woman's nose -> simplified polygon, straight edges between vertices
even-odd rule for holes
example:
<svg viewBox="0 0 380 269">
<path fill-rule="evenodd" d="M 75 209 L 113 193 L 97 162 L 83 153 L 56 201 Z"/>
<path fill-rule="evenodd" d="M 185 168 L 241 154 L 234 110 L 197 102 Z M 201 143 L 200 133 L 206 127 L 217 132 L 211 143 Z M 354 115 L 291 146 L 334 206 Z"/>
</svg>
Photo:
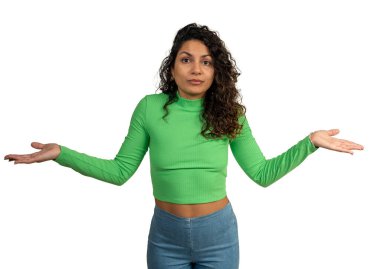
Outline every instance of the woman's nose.
<svg viewBox="0 0 380 269">
<path fill-rule="evenodd" d="M 202 70 L 201 69 L 201 64 L 198 62 L 193 62 L 192 69 L 192 73 L 195 74 L 201 74 Z"/>
</svg>

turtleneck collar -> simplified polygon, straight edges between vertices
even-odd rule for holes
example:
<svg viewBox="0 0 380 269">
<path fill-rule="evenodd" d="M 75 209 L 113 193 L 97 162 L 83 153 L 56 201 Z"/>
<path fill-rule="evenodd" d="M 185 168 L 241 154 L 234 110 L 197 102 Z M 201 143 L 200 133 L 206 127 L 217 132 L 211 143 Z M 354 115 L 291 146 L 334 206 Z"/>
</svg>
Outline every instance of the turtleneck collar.
<svg viewBox="0 0 380 269">
<path fill-rule="evenodd" d="M 177 100 L 178 105 L 187 110 L 192 111 L 200 111 L 203 109 L 203 105 L 204 97 L 196 99 L 187 99 L 180 96 L 178 91 L 176 91 L 176 94 L 178 98 L 178 102 Z"/>
</svg>

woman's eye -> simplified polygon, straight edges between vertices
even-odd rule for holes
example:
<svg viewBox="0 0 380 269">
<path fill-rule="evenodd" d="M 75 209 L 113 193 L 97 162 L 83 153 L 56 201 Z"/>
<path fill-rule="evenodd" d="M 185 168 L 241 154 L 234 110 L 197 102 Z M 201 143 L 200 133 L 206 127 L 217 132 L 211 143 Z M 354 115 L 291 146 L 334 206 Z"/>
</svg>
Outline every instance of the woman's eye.
<svg viewBox="0 0 380 269">
<path fill-rule="evenodd" d="M 188 58 L 184 58 L 180 60 L 182 61 L 180 62 L 186 63 L 190 62 L 190 59 Z"/>
<path fill-rule="evenodd" d="M 211 61 L 203 61 L 203 64 L 207 66 L 210 65 L 211 65 Z"/>
</svg>

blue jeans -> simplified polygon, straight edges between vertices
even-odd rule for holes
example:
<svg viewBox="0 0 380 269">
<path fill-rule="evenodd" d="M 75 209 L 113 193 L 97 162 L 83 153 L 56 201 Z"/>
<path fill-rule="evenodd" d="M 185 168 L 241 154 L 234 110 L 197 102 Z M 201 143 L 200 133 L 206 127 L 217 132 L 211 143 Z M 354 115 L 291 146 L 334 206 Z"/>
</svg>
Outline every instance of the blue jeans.
<svg viewBox="0 0 380 269">
<path fill-rule="evenodd" d="M 229 269 L 237 269 L 239 265 L 239 245 L 237 223 L 235 214 L 229 202 L 224 208 L 208 215 L 194 218 L 181 218 L 165 211 L 156 206 L 152 220 L 149 234 L 147 256 L 148 269 L 197 269 L 206 268 Z"/>
</svg>

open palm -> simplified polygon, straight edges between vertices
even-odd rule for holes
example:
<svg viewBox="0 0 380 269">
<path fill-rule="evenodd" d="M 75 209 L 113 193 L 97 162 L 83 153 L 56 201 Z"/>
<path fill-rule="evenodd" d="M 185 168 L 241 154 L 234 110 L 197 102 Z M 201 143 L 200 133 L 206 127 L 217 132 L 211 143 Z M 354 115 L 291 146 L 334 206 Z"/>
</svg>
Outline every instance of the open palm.
<svg viewBox="0 0 380 269">
<path fill-rule="evenodd" d="M 322 130 L 313 132 L 310 136 L 310 138 L 312 142 L 316 147 L 320 147 L 335 151 L 344 152 L 351 154 L 353 154 L 353 150 L 363 150 L 364 148 L 362 145 L 346 140 L 333 137 L 339 133 L 339 129 L 333 129 L 329 130 Z"/>
<path fill-rule="evenodd" d="M 38 163 L 50 160 L 53 160 L 57 158 L 60 153 L 60 148 L 58 144 L 52 143 L 44 144 L 37 142 L 33 142 L 32 141 L 31 146 L 36 149 L 40 149 L 40 151 L 30 154 L 22 154 L 24 155 L 16 154 L 9 154 L 4 157 L 4 160 L 14 161 L 14 165 L 15 164 L 23 163 L 28 164 L 37 162 Z"/>
</svg>

